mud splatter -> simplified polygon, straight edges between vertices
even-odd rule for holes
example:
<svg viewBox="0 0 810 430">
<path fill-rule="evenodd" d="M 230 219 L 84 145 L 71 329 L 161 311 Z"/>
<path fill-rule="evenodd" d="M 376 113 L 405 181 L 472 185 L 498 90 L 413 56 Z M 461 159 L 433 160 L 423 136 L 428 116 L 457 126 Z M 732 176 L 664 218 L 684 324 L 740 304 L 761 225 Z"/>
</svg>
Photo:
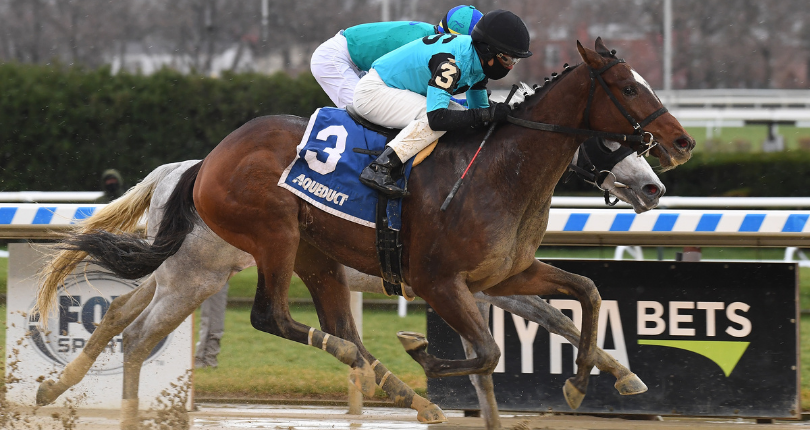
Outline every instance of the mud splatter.
<svg viewBox="0 0 810 430">
<path fill-rule="evenodd" d="M 31 407 L 14 404 L 7 399 L 7 392 L 16 384 L 23 381 L 19 378 L 20 348 L 28 348 L 25 336 L 15 342 L 16 347 L 12 348 L 8 353 L 4 373 L 4 383 L 0 389 L 0 428 L 10 430 L 73 430 L 77 429 L 78 409 L 83 402 L 86 396 L 82 394 L 72 397 L 64 397 L 65 406 L 57 411 L 52 411 L 50 416 L 55 422 L 50 425 L 41 423 L 43 417 L 36 415 L 41 409 L 40 405 Z M 55 375 L 59 372 L 55 370 L 48 375 L 38 376 L 37 383 Z M 30 336 L 27 332 L 26 337 Z"/>
<path fill-rule="evenodd" d="M 512 427 L 512 430 L 531 430 L 530 422 L 528 420 L 524 420 L 519 422 Z"/>
<path fill-rule="evenodd" d="M 145 420 L 142 426 L 143 430 L 165 430 L 188 429 L 190 426 L 190 421 L 187 409 L 189 398 L 189 394 L 192 386 L 191 373 L 189 369 L 185 374 L 179 377 L 175 383 L 170 383 L 170 387 L 161 392 L 161 396 L 156 398 L 153 406 L 149 413 L 155 417 Z"/>
<path fill-rule="evenodd" d="M 65 398 L 65 407 L 68 411 L 64 413 L 52 413 L 51 418 L 62 424 L 62 429 L 67 430 L 73 430 L 77 428 L 78 416 L 78 408 L 84 399 L 84 395 L 81 395 L 77 398 Z"/>
</svg>

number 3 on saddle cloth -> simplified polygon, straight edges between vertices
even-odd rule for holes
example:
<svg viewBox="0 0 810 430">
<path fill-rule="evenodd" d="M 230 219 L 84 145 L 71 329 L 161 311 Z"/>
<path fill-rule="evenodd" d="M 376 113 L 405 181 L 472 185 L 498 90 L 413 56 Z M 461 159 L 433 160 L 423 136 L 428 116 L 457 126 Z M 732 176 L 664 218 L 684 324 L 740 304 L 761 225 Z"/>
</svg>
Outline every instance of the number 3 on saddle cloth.
<svg viewBox="0 0 810 430">
<path fill-rule="evenodd" d="M 376 227 L 377 249 L 380 260 L 384 291 L 388 295 L 402 295 L 401 252 L 402 247 L 399 241 L 399 231 L 401 227 L 401 199 L 390 199 L 359 182 L 360 172 L 383 151 L 385 146 L 399 130 L 385 129 L 368 123 L 356 115 L 357 121 L 344 109 L 324 107 L 315 111 L 311 117 L 301 142 L 297 147 L 297 156 L 282 174 L 278 184 L 319 209 L 338 217 L 372 228 Z M 422 161 L 435 148 L 436 141 L 403 166 L 403 177 L 397 181 L 400 187 L 405 188 L 412 167 Z M 359 123 L 359 121 L 380 131 L 375 131 Z"/>
</svg>

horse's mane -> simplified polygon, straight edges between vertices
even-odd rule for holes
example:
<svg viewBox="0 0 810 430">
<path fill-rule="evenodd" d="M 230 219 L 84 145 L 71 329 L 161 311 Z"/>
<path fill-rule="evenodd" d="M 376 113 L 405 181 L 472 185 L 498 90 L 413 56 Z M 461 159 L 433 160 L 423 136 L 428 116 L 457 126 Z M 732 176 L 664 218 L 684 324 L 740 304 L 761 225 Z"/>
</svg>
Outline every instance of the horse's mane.
<svg viewBox="0 0 810 430">
<path fill-rule="evenodd" d="M 520 109 L 522 105 L 530 100 L 540 100 L 548 92 L 565 76 L 570 72 L 584 63 L 579 63 L 571 67 L 568 63 L 564 63 L 562 72 L 558 73 L 552 73 L 550 77 L 546 77 L 543 84 L 536 84 L 531 86 L 523 82 L 520 83 L 518 89 L 509 104 L 514 109 Z M 597 48 L 597 52 L 604 58 L 612 59 L 616 59 L 616 50 L 607 51 Z"/>
<path fill-rule="evenodd" d="M 510 101 L 510 106 L 514 109 L 520 109 L 530 101 L 539 100 L 565 76 L 572 70 L 578 67 L 581 63 L 572 67 L 565 63 L 563 67 L 563 71 L 559 73 L 552 73 L 551 77 L 546 77 L 543 85 L 530 85 L 524 82 L 520 82 L 517 90 Z M 496 101 L 504 101 L 502 100 L 493 100 Z"/>
</svg>

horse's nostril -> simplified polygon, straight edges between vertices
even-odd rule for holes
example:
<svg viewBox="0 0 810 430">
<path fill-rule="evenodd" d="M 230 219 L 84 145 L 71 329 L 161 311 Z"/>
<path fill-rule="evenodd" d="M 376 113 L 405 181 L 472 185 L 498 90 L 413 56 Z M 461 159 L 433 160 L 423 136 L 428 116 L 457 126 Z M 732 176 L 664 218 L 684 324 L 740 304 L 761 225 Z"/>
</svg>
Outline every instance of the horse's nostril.
<svg viewBox="0 0 810 430">
<path fill-rule="evenodd" d="M 681 138 L 676 141 L 676 144 L 679 148 L 684 149 L 692 149 L 692 143 L 689 139 L 685 138 Z"/>
<path fill-rule="evenodd" d="M 648 184 L 644 186 L 643 185 L 642 189 L 645 193 L 649 195 L 654 197 L 658 195 L 660 190 L 658 189 L 660 188 L 655 185 L 651 184 Z"/>
</svg>

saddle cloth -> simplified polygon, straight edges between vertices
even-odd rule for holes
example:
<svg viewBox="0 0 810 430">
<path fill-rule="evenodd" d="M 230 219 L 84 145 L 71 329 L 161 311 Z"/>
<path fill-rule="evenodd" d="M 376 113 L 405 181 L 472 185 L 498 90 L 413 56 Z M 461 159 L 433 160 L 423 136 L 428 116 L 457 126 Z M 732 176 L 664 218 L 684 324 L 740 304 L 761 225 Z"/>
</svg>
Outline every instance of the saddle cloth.
<svg viewBox="0 0 810 430">
<path fill-rule="evenodd" d="M 358 182 L 362 170 L 374 160 L 377 156 L 354 152 L 355 148 L 371 151 L 383 151 L 387 140 L 386 136 L 366 128 L 351 119 L 345 109 L 324 107 L 315 111 L 311 117 L 301 142 L 297 147 L 297 156 L 281 175 L 278 185 L 290 191 L 314 206 L 330 214 L 374 229 L 377 199 L 377 191 Z M 401 227 L 401 199 L 389 200 L 387 208 L 389 228 L 398 231 Z M 413 159 L 405 164 L 404 177 L 397 181 L 400 187 L 404 187 L 413 165 Z"/>
</svg>

